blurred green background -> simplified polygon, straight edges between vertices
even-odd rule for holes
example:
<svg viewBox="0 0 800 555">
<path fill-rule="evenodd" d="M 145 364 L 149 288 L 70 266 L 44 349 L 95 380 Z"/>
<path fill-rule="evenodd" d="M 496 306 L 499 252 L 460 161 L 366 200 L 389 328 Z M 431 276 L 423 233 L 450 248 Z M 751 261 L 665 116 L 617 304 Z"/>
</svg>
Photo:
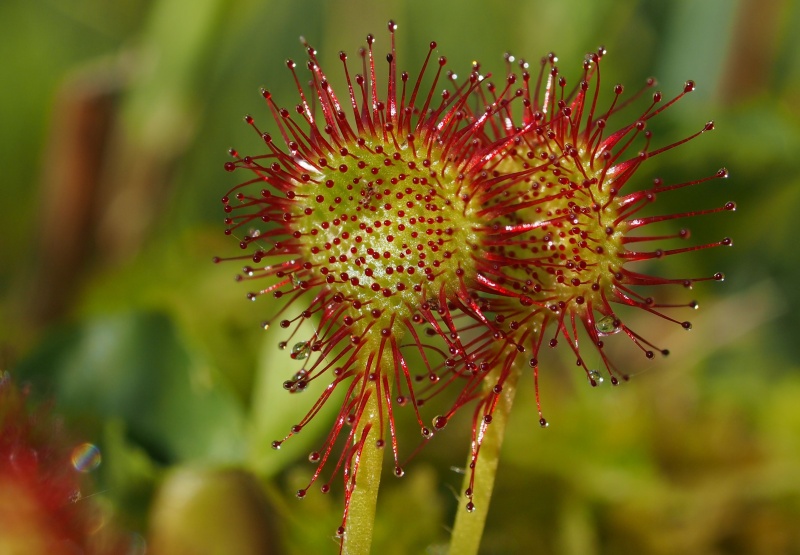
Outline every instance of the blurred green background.
<svg viewBox="0 0 800 555">
<path fill-rule="evenodd" d="M 657 213 L 710 208 L 735 199 L 740 210 L 688 222 L 698 243 L 732 235 L 736 247 L 671 258 L 653 271 L 682 278 L 725 272 L 726 283 L 699 283 L 691 293 L 700 303 L 691 333 L 634 313 L 632 326 L 674 354 L 650 363 L 623 342 L 614 362 L 635 377 L 621 388 L 589 388 L 563 348 L 542 369 L 542 396 L 549 429 L 538 429 L 531 379 L 523 380 L 507 438 L 482 550 L 485 554 L 800 554 L 800 259 L 793 234 L 800 205 L 800 52 L 800 5 L 792 0 L 400 1 L 117 0 L 5 0 L 0 3 L 0 166 L 3 172 L 0 229 L 0 366 L 31 386 L 35 397 L 51 400 L 80 438 L 100 446 L 104 462 L 94 473 L 100 495 L 114 506 L 122 525 L 162 552 L 178 552 L 171 539 L 183 528 L 211 553 L 334 553 L 333 533 L 340 520 L 341 491 L 294 500 L 314 468 L 304 459 L 328 429 L 325 414 L 277 453 L 268 447 L 311 407 L 314 392 L 292 397 L 279 386 L 293 371 L 277 344 L 281 337 L 258 327 L 271 308 L 244 300 L 249 286 L 232 282 L 238 264 L 211 265 L 212 255 L 236 255 L 236 243 L 224 235 L 219 199 L 237 180 L 222 170 L 230 146 L 257 153 L 260 141 L 241 120 L 249 112 L 266 128 L 269 117 L 258 87 L 268 87 L 280 105 L 294 106 L 297 94 L 283 60 L 305 60 L 299 35 L 311 41 L 334 84 L 340 83 L 338 50 L 355 54 L 368 32 L 376 34 L 379 55 L 388 48 L 387 19 L 397 20 L 399 66 L 415 75 L 433 39 L 455 72 L 467 75 L 472 59 L 481 59 L 483 70 L 504 74 L 503 52 L 535 61 L 550 50 L 557 52 L 562 70 L 575 81 L 585 52 L 606 45 L 602 77 L 605 90 L 622 81 L 633 91 L 652 74 L 668 98 L 680 91 L 685 79 L 697 80 L 697 90 L 652 123 L 658 146 L 680 139 L 714 118 L 718 129 L 645 164 L 636 177 L 643 187 L 658 175 L 673 183 L 706 176 L 726 165 L 732 177 L 658 199 Z M 468 415 L 424 448 L 401 480 L 384 478 L 374 545 L 375 553 L 441 553 L 448 539 L 469 442 Z M 185 509 L 185 489 L 205 492 L 194 497 L 195 511 Z M 413 430 L 404 452 L 416 446 Z"/>
</svg>

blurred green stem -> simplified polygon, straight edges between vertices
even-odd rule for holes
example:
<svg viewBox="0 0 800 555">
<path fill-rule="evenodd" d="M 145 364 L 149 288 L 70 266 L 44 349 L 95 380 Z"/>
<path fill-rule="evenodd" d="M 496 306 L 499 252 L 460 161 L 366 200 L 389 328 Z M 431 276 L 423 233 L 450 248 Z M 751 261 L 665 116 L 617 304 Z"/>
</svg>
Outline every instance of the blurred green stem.
<svg viewBox="0 0 800 555">
<path fill-rule="evenodd" d="M 475 466 L 475 477 L 472 500 L 475 507 L 471 513 L 467 509 L 468 498 L 463 493 L 470 485 L 470 476 L 469 467 L 472 455 L 471 450 L 467 460 L 467 471 L 463 485 L 459 506 L 452 532 L 449 555 L 474 555 L 478 553 L 492 494 L 501 449 L 509 414 L 512 406 L 521 369 L 516 363 L 503 384 L 503 389 L 493 414 L 492 421 L 486 428 L 480 450 L 480 460 Z M 485 383 L 488 388 L 494 385 L 494 380 L 488 379 Z"/>
<path fill-rule="evenodd" d="M 350 500 L 341 553 L 345 555 L 366 555 L 370 553 L 378 492 L 380 483 L 383 458 L 383 450 L 375 446 L 380 436 L 380 404 L 377 391 L 373 389 L 366 402 L 361 424 L 355 437 L 359 438 L 368 425 L 370 428 L 360 453 L 352 462 L 353 467 L 357 464 L 358 474 L 358 482 L 354 486 Z"/>
</svg>

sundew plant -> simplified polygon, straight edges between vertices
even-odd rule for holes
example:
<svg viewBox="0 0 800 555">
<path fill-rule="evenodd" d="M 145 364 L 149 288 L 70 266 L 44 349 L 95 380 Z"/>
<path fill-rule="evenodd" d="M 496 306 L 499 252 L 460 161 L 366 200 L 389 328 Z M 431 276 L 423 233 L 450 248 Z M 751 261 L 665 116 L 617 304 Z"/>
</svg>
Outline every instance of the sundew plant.
<svg viewBox="0 0 800 555">
<path fill-rule="evenodd" d="M 328 493 L 337 476 L 345 482 L 342 521 L 335 533 L 343 553 L 369 553 L 383 460 L 391 456 L 395 475 L 402 478 L 411 458 L 424 455 L 424 444 L 433 441 L 462 409 L 472 415 L 471 434 L 464 429 L 466 466 L 463 494 L 452 535 L 451 554 L 477 553 L 507 418 L 520 377 L 532 379 L 537 406 L 531 408 L 542 428 L 547 426 L 547 394 L 539 389 L 539 360 L 542 349 L 568 349 L 590 386 L 627 381 L 627 373 L 606 353 L 606 344 L 624 337 L 645 359 L 668 355 L 668 348 L 627 322 L 632 308 L 690 330 L 686 314 L 698 306 L 690 297 L 676 303 L 669 289 L 688 290 L 702 281 L 723 281 L 722 274 L 674 277 L 664 270 L 675 255 L 733 244 L 728 236 L 709 243 L 695 243 L 681 221 L 736 209 L 734 203 L 658 213 L 658 199 L 728 177 L 724 167 L 685 182 L 669 183 L 646 173 L 650 158 L 672 155 L 715 125 L 700 123 L 697 132 L 674 143 L 660 143 L 648 125 L 696 88 L 692 80 L 660 90 L 652 79 L 632 91 L 600 79 L 607 55 L 603 48 L 587 54 L 577 81 L 567 81 L 553 53 L 532 64 L 508 55 L 504 74 L 491 76 L 476 62 L 462 76 L 451 70 L 433 41 L 421 69 L 405 70 L 395 47 L 396 23 L 388 22 L 389 52 L 380 52 L 372 34 L 355 57 L 341 52 L 339 68 L 322 68 L 313 45 L 307 44 L 304 62 L 286 61 L 298 97 L 289 105 L 263 88 L 264 115 L 244 117 L 261 144 L 244 152 L 232 148 L 225 169 L 237 178 L 222 200 L 227 234 L 237 239 L 242 254 L 214 259 L 238 261 L 248 298 L 264 306 L 264 326 L 281 328 L 281 346 L 297 364 L 284 383 L 287 395 L 303 392 L 314 380 L 327 384 L 318 398 L 296 397 L 309 408 L 305 416 L 271 444 L 276 450 L 299 433 L 330 403 L 338 403 L 328 433 L 308 456 L 314 467 L 297 497 Z M 419 429 L 418 441 L 398 441 L 398 420 L 411 419 Z M 342 73 L 346 86 L 335 90 L 327 79 L 333 70 Z M 386 82 L 376 77 L 379 63 L 389 66 Z"/>
</svg>

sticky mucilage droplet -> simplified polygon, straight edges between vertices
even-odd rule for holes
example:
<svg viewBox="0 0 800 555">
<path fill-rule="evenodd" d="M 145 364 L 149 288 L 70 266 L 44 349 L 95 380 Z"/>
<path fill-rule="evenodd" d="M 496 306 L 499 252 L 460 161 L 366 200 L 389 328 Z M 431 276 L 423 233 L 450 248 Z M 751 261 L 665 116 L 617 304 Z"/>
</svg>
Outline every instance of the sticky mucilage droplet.
<svg viewBox="0 0 800 555">
<path fill-rule="evenodd" d="M 600 335 L 612 335 L 618 333 L 622 329 L 618 320 L 612 315 L 606 315 L 596 321 L 595 328 Z"/>
<path fill-rule="evenodd" d="M 311 347 L 309 342 L 297 342 L 292 348 L 291 353 L 291 357 L 296 360 L 302 360 L 307 358 L 311 352 Z"/>
</svg>

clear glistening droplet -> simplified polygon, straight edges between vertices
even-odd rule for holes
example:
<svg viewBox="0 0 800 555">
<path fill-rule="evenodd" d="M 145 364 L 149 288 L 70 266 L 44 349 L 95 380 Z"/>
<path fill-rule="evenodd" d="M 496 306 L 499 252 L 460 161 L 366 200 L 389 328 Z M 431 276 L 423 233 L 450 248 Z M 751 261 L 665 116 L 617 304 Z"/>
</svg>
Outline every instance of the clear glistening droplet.
<svg viewBox="0 0 800 555">
<path fill-rule="evenodd" d="M 296 360 L 302 360 L 308 357 L 311 351 L 310 343 L 306 342 L 300 342 L 295 344 L 292 348 L 291 353 L 292 358 Z"/>
<path fill-rule="evenodd" d="M 93 471 L 100 465 L 102 458 L 99 448 L 93 444 L 89 443 L 83 443 L 78 445 L 72 450 L 71 457 L 71 462 L 74 469 L 80 472 L 87 473 Z"/>
<path fill-rule="evenodd" d="M 609 335 L 617 333 L 621 330 L 621 326 L 619 326 L 615 317 L 611 315 L 606 315 L 596 321 L 595 327 L 597 331 L 601 334 L 605 335 Z"/>
<path fill-rule="evenodd" d="M 600 384 L 604 381 L 604 379 L 598 370 L 590 370 L 589 373 L 589 379 L 599 385 Z"/>
</svg>

